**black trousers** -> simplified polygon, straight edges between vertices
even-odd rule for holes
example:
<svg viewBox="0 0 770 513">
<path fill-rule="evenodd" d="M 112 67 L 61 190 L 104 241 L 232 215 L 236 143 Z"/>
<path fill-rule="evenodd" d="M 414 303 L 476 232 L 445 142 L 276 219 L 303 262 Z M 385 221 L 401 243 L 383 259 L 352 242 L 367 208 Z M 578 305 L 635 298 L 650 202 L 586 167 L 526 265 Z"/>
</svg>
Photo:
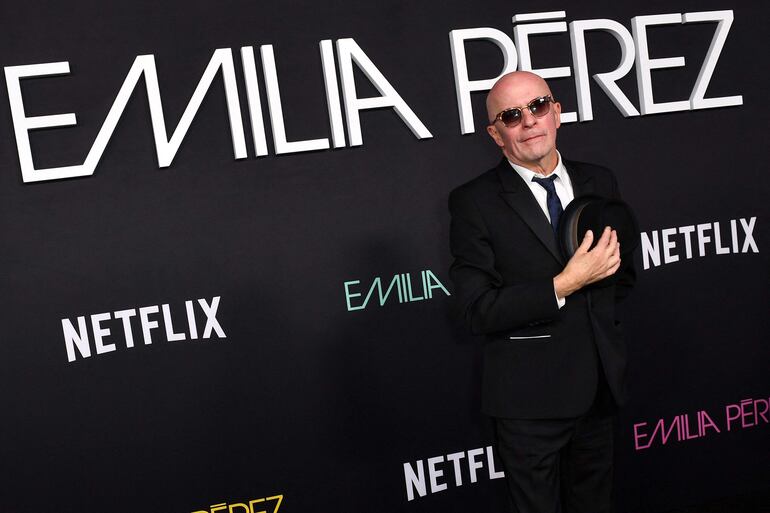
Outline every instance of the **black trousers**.
<svg viewBox="0 0 770 513">
<path fill-rule="evenodd" d="M 494 418 L 498 453 L 505 469 L 512 509 L 516 513 L 608 513 L 612 511 L 613 430 L 616 408 L 601 368 L 595 401 L 588 412 L 578 418 L 552 419 L 518 419 Z"/>
</svg>

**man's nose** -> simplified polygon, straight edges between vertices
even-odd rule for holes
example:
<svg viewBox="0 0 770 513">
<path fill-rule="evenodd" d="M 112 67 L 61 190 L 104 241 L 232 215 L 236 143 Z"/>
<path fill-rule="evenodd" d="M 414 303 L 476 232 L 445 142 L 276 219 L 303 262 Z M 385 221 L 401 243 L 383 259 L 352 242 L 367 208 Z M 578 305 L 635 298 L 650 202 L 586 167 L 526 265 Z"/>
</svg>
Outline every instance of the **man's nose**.
<svg viewBox="0 0 770 513">
<path fill-rule="evenodd" d="M 521 124 L 526 127 L 529 127 L 535 124 L 537 119 L 530 111 L 529 108 L 523 108 L 522 111 L 522 119 Z"/>
</svg>

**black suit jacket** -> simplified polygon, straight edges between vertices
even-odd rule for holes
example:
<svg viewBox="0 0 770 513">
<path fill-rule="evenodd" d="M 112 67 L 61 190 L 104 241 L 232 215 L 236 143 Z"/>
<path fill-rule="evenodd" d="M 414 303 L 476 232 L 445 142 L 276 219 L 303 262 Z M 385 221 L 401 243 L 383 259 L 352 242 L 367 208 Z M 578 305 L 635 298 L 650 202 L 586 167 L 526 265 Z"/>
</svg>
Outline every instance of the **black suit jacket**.
<svg viewBox="0 0 770 513">
<path fill-rule="evenodd" d="M 486 335 L 483 352 L 482 410 L 491 416 L 513 418 L 561 418 L 578 416 L 586 412 L 592 403 L 598 382 L 598 365 L 602 365 L 611 391 L 618 405 L 625 400 L 626 351 L 620 325 L 615 318 L 615 304 L 627 294 L 636 279 L 631 257 L 624 260 L 614 280 L 580 290 L 567 297 L 565 307 L 558 309 L 552 280 L 567 264 L 559 251 L 552 227 L 528 187 L 504 158 L 498 166 L 452 191 L 448 200 L 451 215 L 450 246 L 454 259 L 450 271 L 458 313 L 473 333 Z M 616 180 L 612 172 L 604 167 L 564 160 L 576 197 L 588 194 L 620 199 Z"/>
</svg>

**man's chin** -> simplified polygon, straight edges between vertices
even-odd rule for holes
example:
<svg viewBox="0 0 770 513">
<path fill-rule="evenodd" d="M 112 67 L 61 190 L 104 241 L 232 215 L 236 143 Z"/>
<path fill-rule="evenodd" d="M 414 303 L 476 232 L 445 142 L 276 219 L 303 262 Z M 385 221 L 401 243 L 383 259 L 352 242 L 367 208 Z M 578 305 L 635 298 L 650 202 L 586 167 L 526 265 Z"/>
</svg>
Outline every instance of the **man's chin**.
<svg viewBox="0 0 770 513">
<path fill-rule="evenodd" d="M 525 153 L 521 153 L 515 157 L 508 155 L 506 155 L 509 161 L 516 163 L 525 167 L 530 168 L 533 166 L 539 166 L 544 164 L 548 164 L 549 157 L 553 152 L 554 158 L 556 155 L 556 151 L 543 150 L 539 151 L 535 147 L 529 151 Z"/>
<path fill-rule="evenodd" d="M 532 163 L 540 162 L 547 158 L 549 152 L 531 152 L 522 156 L 522 160 Z"/>
</svg>

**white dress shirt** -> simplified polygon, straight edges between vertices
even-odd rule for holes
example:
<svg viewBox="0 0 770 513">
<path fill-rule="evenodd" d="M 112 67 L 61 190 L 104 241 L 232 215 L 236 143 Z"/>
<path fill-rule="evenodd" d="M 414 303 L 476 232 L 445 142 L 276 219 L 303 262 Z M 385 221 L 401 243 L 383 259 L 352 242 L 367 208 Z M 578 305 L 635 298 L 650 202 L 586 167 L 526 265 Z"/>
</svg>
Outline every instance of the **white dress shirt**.
<svg viewBox="0 0 770 513">
<path fill-rule="evenodd" d="M 543 176 L 528 169 L 508 161 L 516 172 L 528 186 L 544 214 L 550 223 L 550 216 L 547 205 L 547 193 L 546 189 L 536 182 L 532 180 L 535 177 L 543 177 Z M 553 183 L 563 209 L 574 199 L 574 194 L 572 184 L 568 173 L 562 162 L 561 154 L 557 151 L 558 161 L 555 168 L 549 176 L 554 173 L 557 177 Z M 566 302 L 566 298 L 559 298 L 555 291 L 554 292 L 557 302 L 559 308 L 562 308 Z"/>
</svg>

